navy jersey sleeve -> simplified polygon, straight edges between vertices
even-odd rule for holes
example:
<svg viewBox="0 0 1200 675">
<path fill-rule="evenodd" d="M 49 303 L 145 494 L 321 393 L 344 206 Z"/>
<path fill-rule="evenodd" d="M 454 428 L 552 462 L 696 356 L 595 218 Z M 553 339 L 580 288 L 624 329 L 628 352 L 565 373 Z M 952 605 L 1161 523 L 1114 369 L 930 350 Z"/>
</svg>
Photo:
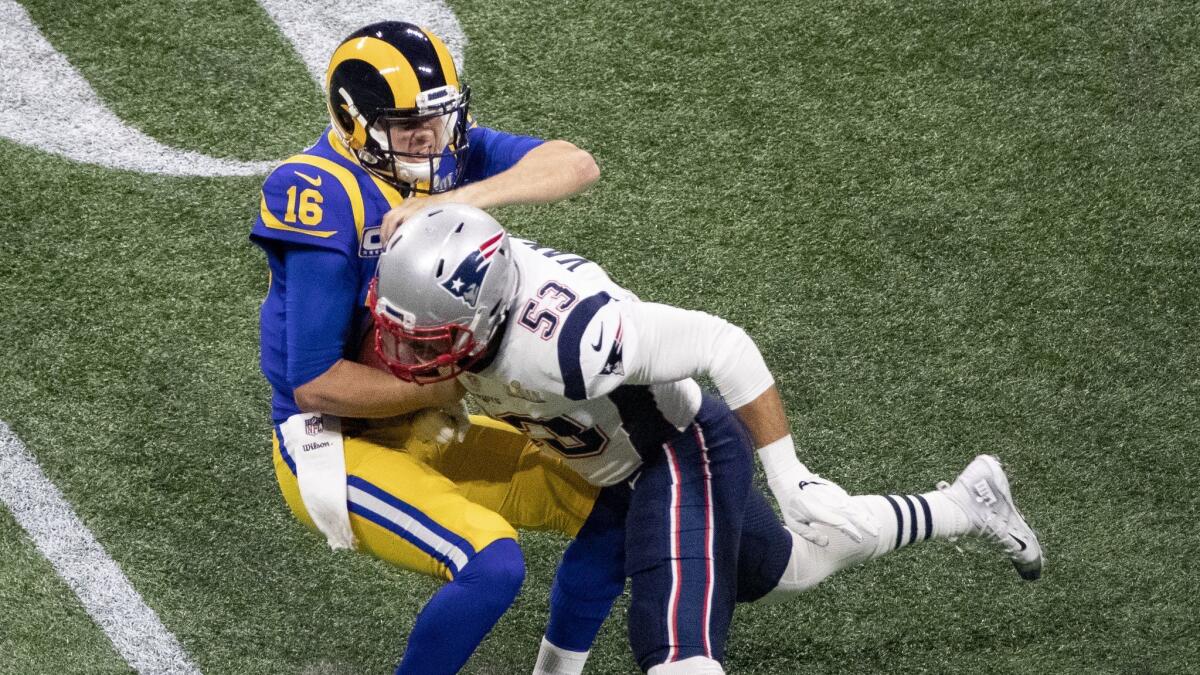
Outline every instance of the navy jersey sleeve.
<svg viewBox="0 0 1200 675">
<path fill-rule="evenodd" d="M 341 253 L 314 247 L 293 247 L 283 255 L 288 283 L 286 306 L 287 359 L 286 374 L 289 385 L 294 389 L 322 374 L 344 355 L 346 342 L 350 339 L 358 291 L 357 271 L 351 260 Z"/>
<path fill-rule="evenodd" d="M 463 180 L 470 181 L 482 180 L 500 173 L 512 167 L 529 151 L 545 142 L 543 139 L 512 134 L 481 126 L 475 126 L 468 130 L 470 149 Z"/>
</svg>

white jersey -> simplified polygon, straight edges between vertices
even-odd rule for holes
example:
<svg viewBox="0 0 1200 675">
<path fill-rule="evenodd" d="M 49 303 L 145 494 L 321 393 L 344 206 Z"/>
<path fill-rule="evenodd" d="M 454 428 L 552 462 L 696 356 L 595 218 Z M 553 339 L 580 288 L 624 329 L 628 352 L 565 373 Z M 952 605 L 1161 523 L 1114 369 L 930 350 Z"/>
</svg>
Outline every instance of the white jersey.
<svg viewBox="0 0 1200 675">
<path fill-rule="evenodd" d="M 664 307 L 641 302 L 631 293 L 613 282 L 598 264 L 513 237 L 511 251 L 521 278 L 499 347 L 492 357 L 458 379 L 487 413 L 524 431 L 546 452 L 561 456 L 570 466 L 594 485 L 611 485 L 631 475 L 648 455 L 690 425 L 701 405 L 701 389 L 691 377 L 661 377 L 645 364 L 657 355 L 640 353 L 639 324 L 648 323 L 646 307 Z"/>
</svg>

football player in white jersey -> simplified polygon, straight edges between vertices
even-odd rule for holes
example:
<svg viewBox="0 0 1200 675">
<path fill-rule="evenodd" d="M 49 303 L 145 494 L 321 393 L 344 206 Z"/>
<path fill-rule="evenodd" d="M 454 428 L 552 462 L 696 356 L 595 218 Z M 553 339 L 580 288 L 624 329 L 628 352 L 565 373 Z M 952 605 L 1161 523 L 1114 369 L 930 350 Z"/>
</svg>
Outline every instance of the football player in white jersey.
<svg viewBox="0 0 1200 675">
<path fill-rule="evenodd" d="M 1015 508 L 1004 473 L 993 457 L 978 456 L 953 484 L 919 495 L 851 497 L 834 483 L 813 473 L 798 460 L 778 391 L 758 349 L 745 332 L 715 316 L 639 300 L 586 259 L 513 238 L 488 214 L 472 207 L 450 203 L 414 215 L 388 240 L 369 299 L 378 329 L 377 351 L 390 370 L 400 378 L 422 384 L 456 378 L 488 414 L 521 429 L 603 491 L 591 516 L 563 556 L 552 594 L 551 621 L 536 668 L 543 673 L 580 673 L 590 642 L 627 576 L 631 579 L 630 642 L 640 667 L 653 675 L 723 672 L 720 663 L 735 601 L 785 597 L 811 587 L 832 573 L 919 540 L 977 534 L 1001 544 L 1024 579 L 1039 577 L 1043 558 L 1036 536 Z M 755 449 L 789 528 L 782 528 L 751 484 L 751 448 Z M 724 400 L 704 394 L 692 377 L 709 376 Z"/>
</svg>

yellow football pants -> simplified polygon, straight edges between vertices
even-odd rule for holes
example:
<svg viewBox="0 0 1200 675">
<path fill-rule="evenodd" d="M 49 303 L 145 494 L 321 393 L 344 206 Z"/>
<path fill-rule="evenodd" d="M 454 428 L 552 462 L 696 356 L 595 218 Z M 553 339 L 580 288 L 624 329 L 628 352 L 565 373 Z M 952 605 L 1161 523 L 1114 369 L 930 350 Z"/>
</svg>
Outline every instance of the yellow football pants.
<svg viewBox="0 0 1200 675">
<path fill-rule="evenodd" d="M 450 581 L 472 555 L 498 539 L 517 538 L 515 529 L 555 530 L 574 537 L 591 511 L 598 490 L 565 466 L 561 460 L 544 455 L 522 434 L 506 424 L 483 416 L 471 416 L 471 426 L 463 442 L 441 447 L 411 439 L 407 425 L 379 428 L 343 437 L 349 492 L 350 521 L 359 549 L 400 567 Z M 290 455 L 274 433 L 274 467 L 283 496 L 297 518 L 315 532 L 316 528 L 303 505 Z"/>
</svg>

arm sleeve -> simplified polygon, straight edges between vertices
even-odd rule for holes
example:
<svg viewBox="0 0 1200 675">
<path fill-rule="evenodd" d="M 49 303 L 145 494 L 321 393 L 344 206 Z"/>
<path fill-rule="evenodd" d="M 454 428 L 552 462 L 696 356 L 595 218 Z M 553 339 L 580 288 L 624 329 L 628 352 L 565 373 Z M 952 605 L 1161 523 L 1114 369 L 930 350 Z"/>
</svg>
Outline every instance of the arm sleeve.
<svg viewBox="0 0 1200 675">
<path fill-rule="evenodd" d="M 543 139 L 533 137 L 511 134 L 486 127 L 476 126 L 467 131 L 471 148 L 464 177 L 468 182 L 482 180 L 500 173 L 512 167 L 532 149 L 544 143 Z"/>
<path fill-rule="evenodd" d="M 636 327 L 637 348 L 629 351 L 625 363 L 628 384 L 649 384 L 670 382 L 705 375 L 711 379 L 730 408 L 737 409 L 754 400 L 775 382 L 755 342 L 740 328 L 720 318 L 703 312 L 686 310 L 656 303 L 627 302 L 622 304 L 626 321 Z"/>
<path fill-rule="evenodd" d="M 736 409 L 754 400 L 775 382 L 753 340 L 741 329 L 716 316 L 660 304 L 626 300 L 613 302 L 605 293 L 582 301 L 566 322 L 560 344 L 560 363 L 566 397 L 575 400 L 604 396 L 621 384 L 656 384 L 673 382 L 705 375 L 711 379 L 731 409 Z"/>
<path fill-rule="evenodd" d="M 350 335 L 354 307 L 357 300 L 358 284 L 355 268 L 344 254 L 328 250 L 298 246 L 283 254 L 287 286 L 285 306 L 286 318 L 287 352 L 286 374 L 288 382 L 294 389 L 322 374 L 342 358 Z"/>
</svg>

